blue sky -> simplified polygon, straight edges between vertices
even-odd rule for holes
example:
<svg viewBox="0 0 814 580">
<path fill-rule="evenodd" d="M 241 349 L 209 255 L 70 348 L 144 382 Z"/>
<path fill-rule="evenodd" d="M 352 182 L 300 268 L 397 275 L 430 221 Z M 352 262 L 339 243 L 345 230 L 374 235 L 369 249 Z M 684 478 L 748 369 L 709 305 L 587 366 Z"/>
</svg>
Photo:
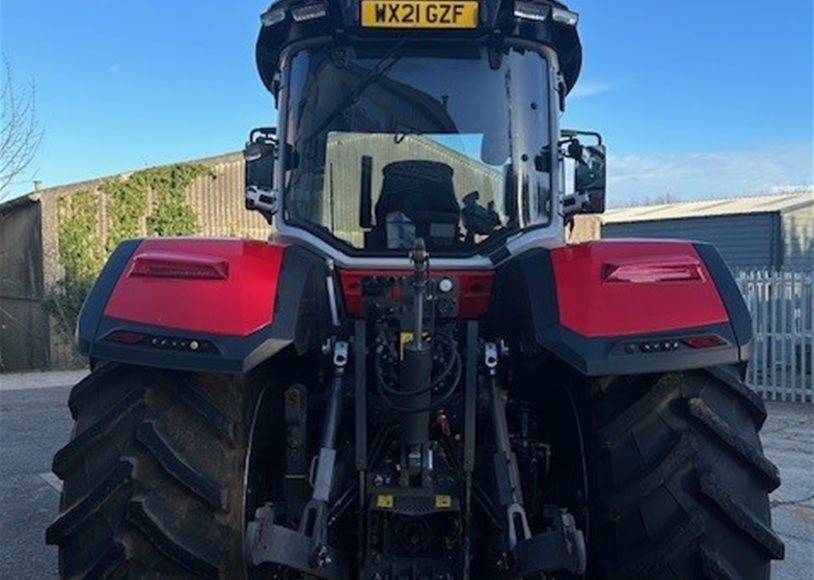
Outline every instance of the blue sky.
<svg viewBox="0 0 814 580">
<path fill-rule="evenodd" d="M 750 194 L 814 183 L 814 17 L 811 0 L 792 0 L 689 3 L 672 0 L 573 0 L 571 6 L 581 13 L 580 29 L 585 47 L 583 75 L 564 120 L 564 126 L 602 131 L 610 147 L 611 203 L 631 203 L 669 193 L 684 200 Z M 34 177 L 49 186 L 165 163 L 239 150 L 249 128 L 273 122 L 274 105 L 257 78 L 252 54 L 261 14 L 268 0 L 220 1 L 2 0 L 0 43 L 19 87 L 33 78 L 37 82 L 39 117 L 47 133 L 32 168 L 37 172 L 15 187 L 15 194 L 29 190 Z"/>
</svg>

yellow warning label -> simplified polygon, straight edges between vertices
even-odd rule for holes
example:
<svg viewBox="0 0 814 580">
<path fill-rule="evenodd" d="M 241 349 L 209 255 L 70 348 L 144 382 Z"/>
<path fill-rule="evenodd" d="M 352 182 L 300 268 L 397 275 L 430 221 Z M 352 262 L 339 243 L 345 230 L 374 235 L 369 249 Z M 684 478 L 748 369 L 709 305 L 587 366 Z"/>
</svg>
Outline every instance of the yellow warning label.
<svg viewBox="0 0 814 580">
<path fill-rule="evenodd" d="M 407 343 L 413 339 L 414 333 L 412 332 L 401 332 L 399 339 L 399 347 L 400 359 L 403 360 L 404 358 L 404 350 Z"/>
<path fill-rule="evenodd" d="M 394 506 L 394 496 L 389 494 L 381 494 L 377 496 L 377 507 L 383 509 L 392 509 Z"/>
<path fill-rule="evenodd" d="M 435 505 L 436 509 L 446 509 L 452 507 L 452 496 L 440 494 L 435 496 Z"/>
<path fill-rule="evenodd" d="M 405 347 L 414 337 L 414 333 L 410 331 L 402 331 L 399 336 L 399 347 L 400 359 L 403 360 L 404 358 L 404 351 Z M 430 333 L 423 333 L 423 339 L 428 342 L 431 341 L 431 337 Z"/>
</svg>

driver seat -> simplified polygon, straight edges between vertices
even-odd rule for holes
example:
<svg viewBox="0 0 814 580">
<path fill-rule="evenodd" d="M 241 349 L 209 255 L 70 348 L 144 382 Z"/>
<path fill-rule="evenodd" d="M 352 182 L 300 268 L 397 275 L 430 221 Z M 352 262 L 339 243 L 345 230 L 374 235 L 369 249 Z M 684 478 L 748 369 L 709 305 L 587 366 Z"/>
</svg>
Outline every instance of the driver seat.
<svg viewBox="0 0 814 580">
<path fill-rule="evenodd" d="M 406 160 L 390 163 L 383 168 L 383 181 L 381 194 L 375 208 L 376 226 L 369 234 L 375 248 L 404 249 L 411 248 L 415 238 L 423 237 L 429 249 L 451 248 L 459 243 L 459 230 L 460 206 L 455 195 L 453 179 L 454 169 L 442 162 L 419 160 Z M 393 235 L 398 228 L 402 235 Z"/>
</svg>

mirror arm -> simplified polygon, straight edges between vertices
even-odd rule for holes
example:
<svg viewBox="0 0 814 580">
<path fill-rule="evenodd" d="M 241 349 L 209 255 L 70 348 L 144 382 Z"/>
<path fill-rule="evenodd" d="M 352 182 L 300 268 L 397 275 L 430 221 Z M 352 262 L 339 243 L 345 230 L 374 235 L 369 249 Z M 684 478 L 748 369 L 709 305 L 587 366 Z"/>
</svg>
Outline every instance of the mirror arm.
<svg viewBox="0 0 814 580">
<path fill-rule="evenodd" d="M 566 95 L 568 91 L 564 76 L 561 71 L 557 70 L 556 82 L 558 97 L 558 103 L 560 112 L 566 112 Z"/>
<path fill-rule="evenodd" d="M 590 194 L 585 191 L 576 191 L 573 195 L 565 197 L 563 200 L 563 214 L 566 219 L 582 212 L 590 206 Z"/>
<path fill-rule="evenodd" d="M 595 138 L 597 141 L 597 145 L 601 146 L 604 144 L 602 136 L 600 133 L 593 131 L 589 131 L 566 129 L 561 129 L 561 135 L 564 139 L 561 140 L 561 143 L 567 142 L 575 139 L 580 136 L 587 136 Z"/>
<path fill-rule="evenodd" d="M 259 211 L 270 225 L 272 223 L 273 215 L 277 213 L 278 206 L 277 201 L 277 191 L 269 191 L 253 186 L 248 186 L 245 192 L 245 205 L 247 210 Z"/>
</svg>

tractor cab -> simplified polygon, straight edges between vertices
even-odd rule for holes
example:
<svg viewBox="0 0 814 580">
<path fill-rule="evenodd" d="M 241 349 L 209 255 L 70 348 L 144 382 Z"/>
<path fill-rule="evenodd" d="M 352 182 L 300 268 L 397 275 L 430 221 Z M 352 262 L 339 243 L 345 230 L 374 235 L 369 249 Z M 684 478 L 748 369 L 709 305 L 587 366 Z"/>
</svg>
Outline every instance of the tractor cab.
<svg viewBox="0 0 814 580">
<path fill-rule="evenodd" d="M 260 76 L 276 100 L 279 116 L 276 130 L 254 130 L 246 151 L 246 205 L 273 222 L 278 237 L 295 239 L 346 265 L 366 259 L 403 261 L 420 237 L 436 259 L 491 263 L 490 257 L 507 247 L 513 254 L 532 244 L 561 244 L 565 223 L 575 212 L 602 211 L 604 191 L 604 147 L 582 147 L 575 132 L 561 135 L 558 122 L 566 94 L 576 81 L 581 63 L 581 48 L 575 28 L 578 16 L 556 2 L 444 0 L 440 2 L 364 0 L 336 3 L 281 0 L 264 13 L 256 52 Z M 564 158 L 576 159 L 576 180 L 564 179 Z M 575 183 L 573 194 L 565 195 L 564 186 L 569 180 Z"/>
</svg>

